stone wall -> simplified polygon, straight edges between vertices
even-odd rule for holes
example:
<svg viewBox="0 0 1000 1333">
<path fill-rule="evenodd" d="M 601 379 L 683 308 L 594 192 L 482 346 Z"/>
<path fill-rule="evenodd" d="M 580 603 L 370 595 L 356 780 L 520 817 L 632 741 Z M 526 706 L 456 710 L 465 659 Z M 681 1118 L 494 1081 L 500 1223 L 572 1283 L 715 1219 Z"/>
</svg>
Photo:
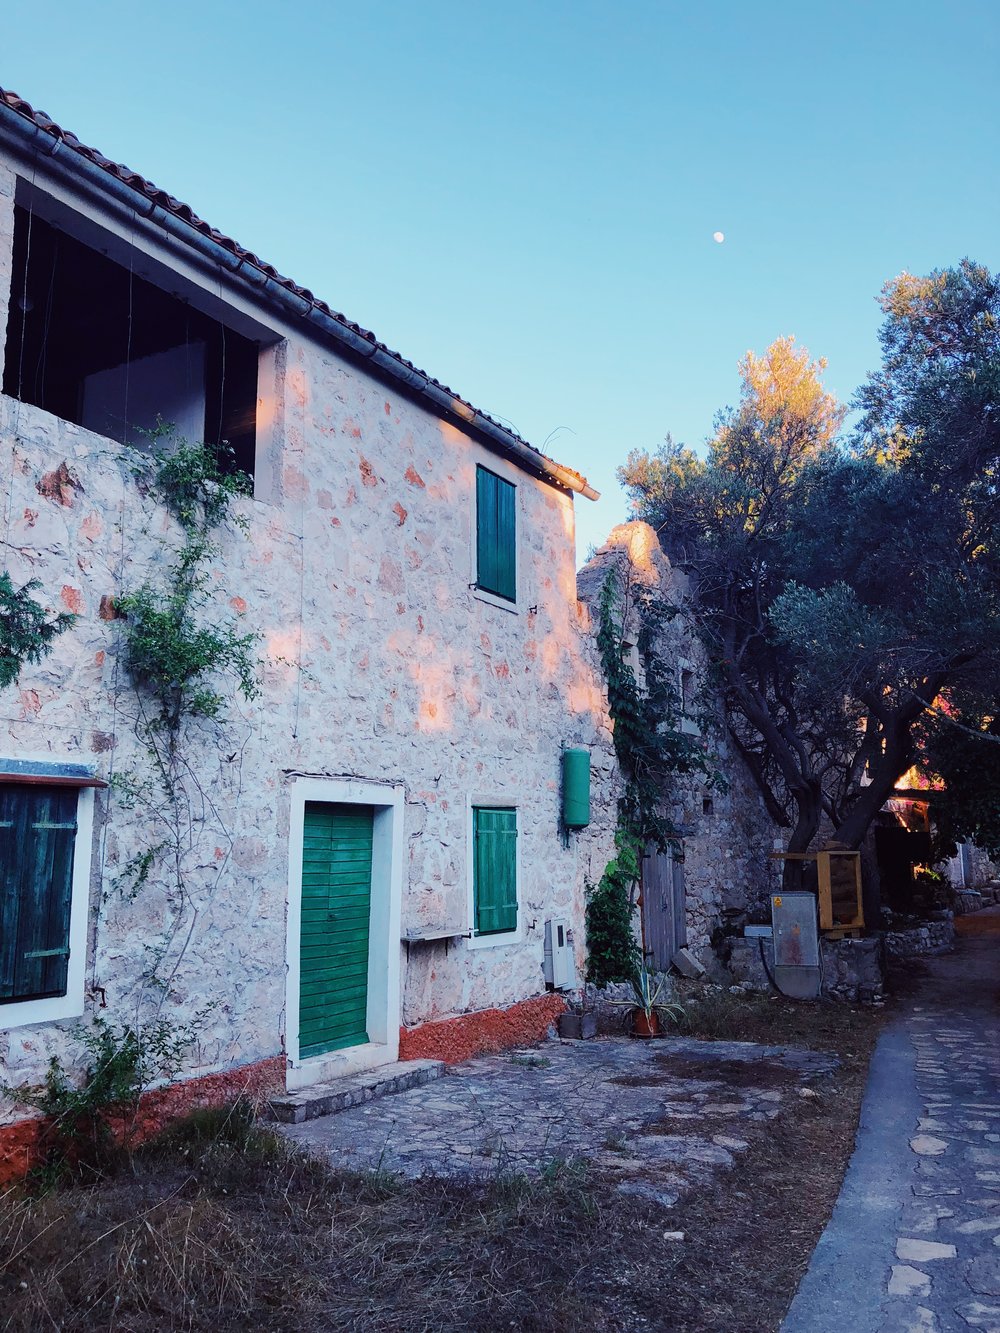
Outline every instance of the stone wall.
<svg viewBox="0 0 1000 1333">
<path fill-rule="evenodd" d="M 937 921 L 930 921 L 906 929 L 887 932 L 884 936 L 886 954 L 892 959 L 906 959 L 933 954 L 950 950 L 954 945 L 955 931 L 953 918 L 949 914 L 948 918 Z"/>
<path fill-rule="evenodd" d="M 611 857 L 617 781 L 604 693 L 586 613 L 576 600 L 573 495 L 500 459 L 476 437 L 342 359 L 304 327 L 287 323 L 226 277 L 203 279 L 214 295 L 268 324 L 278 342 L 262 363 L 256 492 L 238 507 L 249 533 L 227 530 L 211 572 L 208 618 L 260 634 L 262 697 L 246 704 L 223 682 L 229 704 L 220 725 L 191 724 L 182 738 L 198 799 L 185 902 L 178 904 L 156 871 L 134 900 L 116 888 L 130 859 L 158 842 L 155 815 L 126 807 L 112 787 L 99 795 L 92 865 L 86 1008 L 123 1023 L 151 1007 L 195 1036 L 182 1072 L 188 1076 L 268 1059 L 284 1051 L 290 796 L 297 775 L 359 780 L 404 789 L 403 935 L 470 929 L 470 803 L 513 805 L 520 811 L 521 935 L 488 949 L 462 938 L 397 948 L 384 964 L 402 972 L 401 1025 L 512 1004 L 542 993 L 543 922 L 562 915 L 574 930 L 582 972 L 584 885 Z M 0 757 L 91 760 L 102 778 L 149 771 L 112 601 L 156 574 L 179 544 L 178 529 L 135 480 L 135 452 L 35 407 L 0 397 L 0 493 L 9 505 L 10 571 L 16 583 L 38 578 L 44 603 L 79 617 L 51 654 L 0 696 Z M 490 467 L 517 485 L 518 599 L 513 608 L 474 590 L 476 463 Z M 75 1065 L 82 1057 L 72 1022 L 0 1031 L 0 1080 L 39 1079 L 53 1054 Z M 593 760 L 592 825 L 563 843 L 560 833 L 560 753 L 565 744 L 589 747 Z M 9 295 L 13 177 L 0 167 L 0 329 Z M 167 993 L 149 986 L 150 955 L 166 951 Z M 142 247 L 156 255 L 156 236 L 140 227 Z"/>
<path fill-rule="evenodd" d="M 854 1003 L 870 1004 L 880 1002 L 883 997 L 882 944 L 880 936 L 861 939 L 821 940 L 821 996 L 826 999 Z M 738 937 L 730 940 L 731 950 L 727 965 L 735 983 L 761 990 L 772 990 L 767 968 L 773 969 L 773 947 L 770 938 L 763 939 Z"/>
<path fill-rule="evenodd" d="M 710 789 L 702 777 L 677 777 L 668 807 L 675 826 L 682 829 L 688 944 L 703 963 L 712 957 L 710 942 L 714 929 L 724 923 L 726 909 L 747 910 L 764 921 L 769 918 L 769 894 L 780 885 L 780 873 L 770 856 L 777 833 L 746 767 L 727 739 L 721 709 L 709 703 L 715 723 L 704 739 L 706 750 L 727 784 L 724 791 Z M 688 590 L 686 575 L 674 569 L 660 548 L 654 530 L 646 523 L 634 522 L 615 527 L 606 543 L 579 573 L 580 598 L 589 606 L 596 625 L 599 595 L 609 571 L 629 561 L 638 584 L 670 604 L 683 608 Z M 667 622 L 655 647 L 661 658 L 676 667 L 679 682 L 683 671 L 700 691 L 706 671 L 706 655 L 688 617 L 682 613 Z M 637 643 L 638 627 L 634 615 L 626 628 L 626 638 Z M 642 664 L 636 660 L 636 666 L 641 678 Z"/>
</svg>

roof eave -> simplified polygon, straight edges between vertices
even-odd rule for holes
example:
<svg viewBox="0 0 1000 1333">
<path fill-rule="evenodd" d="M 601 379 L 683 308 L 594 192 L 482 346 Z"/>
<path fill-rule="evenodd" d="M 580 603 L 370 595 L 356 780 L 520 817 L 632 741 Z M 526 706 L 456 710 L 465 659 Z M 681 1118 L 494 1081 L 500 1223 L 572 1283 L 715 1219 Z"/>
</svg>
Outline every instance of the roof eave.
<svg viewBox="0 0 1000 1333">
<path fill-rule="evenodd" d="M 150 219 L 262 298 L 296 319 L 303 319 L 354 359 L 364 360 L 378 374 L 408 393 L 431 403 L 435 411 L 456 420 L 529 472 L 588 499 L 597 500 L 599 495 L 581 474 L 552 460 L 361 329 L 315 300 L 309 292 L 282 279 L 248 252 L 231 250 L 210 233 L 120 176 L 114 164 L 95 161 L 90 152 L 52 123 L 42 124 L 32 114 L 13 106 L 0 95 L 0 137 L 8 137 L 30 155 L 43 151 L 49 160 L 61 157 L 60 164 L 78 181 L 102 198 L 109 197 Z"/>
</svg>

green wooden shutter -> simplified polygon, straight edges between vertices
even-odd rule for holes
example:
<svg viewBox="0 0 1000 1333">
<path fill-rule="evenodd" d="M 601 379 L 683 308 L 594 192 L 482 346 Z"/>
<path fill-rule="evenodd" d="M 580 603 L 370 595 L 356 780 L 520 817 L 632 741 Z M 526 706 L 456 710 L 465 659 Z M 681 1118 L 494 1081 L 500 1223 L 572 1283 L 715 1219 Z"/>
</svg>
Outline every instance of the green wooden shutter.
<svg viewBox="0 0 1000 1333">
<path fill-rule="evenodd" d="M 368 1042 L 367 1015 L 373 836 L 373 811 L 371 807 L 308 802 L 305 809 L 302 885 L 299 1054 L 302 1058 Z"/>
<path fill-rule="evenodd" d="M 517 927 L 516 844 L 516 809 L 476 807 L 474 811 L 474 894 L 476 935 L 514 931 Z"/>
<path fill-rule="evenodd" d="M 78 793 L 74 789 L 38 786 L 26 787 L 0 785 L 0 1003 L 66 994 L 69 955 L 69 932 Z"/>
<path fill-rule="evenodd" d="M 477 466 L 477 586 L 509 601 L 516 601 L 516 487 L 485 468 Z"/>
</svg>

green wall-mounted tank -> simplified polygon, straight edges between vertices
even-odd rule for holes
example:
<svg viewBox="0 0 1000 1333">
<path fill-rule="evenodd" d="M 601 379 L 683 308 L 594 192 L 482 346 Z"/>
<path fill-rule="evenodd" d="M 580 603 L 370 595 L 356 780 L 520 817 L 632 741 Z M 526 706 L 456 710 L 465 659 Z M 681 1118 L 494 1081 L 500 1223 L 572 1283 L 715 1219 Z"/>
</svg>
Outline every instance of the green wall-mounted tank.
<svg viewBox="0 0 1000 1333">
<path fill-rule="evenodd" d="M 564 825 L 568 828 L 584 828 L 590 823 L 590 752 L 581 748 L 566 748 L 562 755 L 562 808 Z"/>
</svg>

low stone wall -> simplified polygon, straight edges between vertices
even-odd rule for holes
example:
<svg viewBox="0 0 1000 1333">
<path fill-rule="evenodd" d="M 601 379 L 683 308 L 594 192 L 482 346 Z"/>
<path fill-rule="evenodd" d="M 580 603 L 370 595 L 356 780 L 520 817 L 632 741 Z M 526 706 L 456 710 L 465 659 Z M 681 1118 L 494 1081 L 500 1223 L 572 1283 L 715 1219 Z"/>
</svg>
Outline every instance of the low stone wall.
<svg viewBox="0 0 1000 1333">
<path fill-rule="evenodd" d="M 735 983 L 761 990 L 770 990 L 771 986 L 765 966 L 765 958 L 768 967 L 773 967 L 773 954 L 772 943 L 770 939 L 738 937 L 730 941 L 731 951 L 728 963 L 728 968 Z"/>
<path fill-rule="evenodd" d="M 821 994 L 824 998 L 851 1003 L 870 1004 L 880 1002 L 883 996 L 883 979 L 881 963 L 881 944 L 878 937 L 857 940 L 821 940 L 822 982 Z M 773 968 L 773 947 L 770 939 L 736 938 L 731 941 L 731 952 L 728 966 L 735 983 L 762 990 L 772 989 L 766 968 Z"/>
<path fill-rule="evenodd" d="M 867 1005 L 881 1002 L 883 998 L 882 946 L 880 936 L 859 939 L 821 940 L 821 953 L 823 972 L 822 995 L 827 998 L 850 1003 Z"/>
<path fill-rule="evenodd" d="M 562 994 L 549 993 L 500 1009 L 494 1008 L 429 1022 L 400 1030 L 399 1060 L 438 1059 L 450 1063 L 457 1063 L 481 1054 L 492 1053 L 543 1040 L 561 1012 L 568 1006 Z"/>
<path fill-rule="evenodd" d="M 259 1104 L 284 1089 L 286 1061 L 285 1056 L 277 1056 L 253 1064 L 170 1084 L 143 1094 L 136 1119 L 126 1124 L 110 1119 L 115 1136 L 136 1146 L 156 1135 L 171 1122 L 196 1109 L 223 1107 L 242 1097 Z M 38 1160 L 45 1120 L 39 1115 L 0 1127 L 0 1187 L 23 1177 Z"/>
<path fill-rule="evenodd" d="M 631 983 L 614 983 L 602 989 L 588 982 L 581 995 L 569 997 L 569 1008 L 578 1013 L 593 1013 L 597 1020 L 597 1032 L 602 1035 L 617 1035 L 631 1031 L 631 1010 L 634 1006 L 634 991 Z M 672 979 L 668 974 L 656 974 L 651 977 L 651 991 L 658 996 L 658 1002 L 666 1005 L 673 1001 L 674 995 Z"/>
<path fill-rule="evenodd" d="M 887 955 L 894 959 L 905 959 L 945 952 L 953 947 L 955 935 L 954 919 L 950 916 L 946 919 L 939 921 L 929 921 L 907 929 L 887 932 L 884 937 Z"/>
</svg>

